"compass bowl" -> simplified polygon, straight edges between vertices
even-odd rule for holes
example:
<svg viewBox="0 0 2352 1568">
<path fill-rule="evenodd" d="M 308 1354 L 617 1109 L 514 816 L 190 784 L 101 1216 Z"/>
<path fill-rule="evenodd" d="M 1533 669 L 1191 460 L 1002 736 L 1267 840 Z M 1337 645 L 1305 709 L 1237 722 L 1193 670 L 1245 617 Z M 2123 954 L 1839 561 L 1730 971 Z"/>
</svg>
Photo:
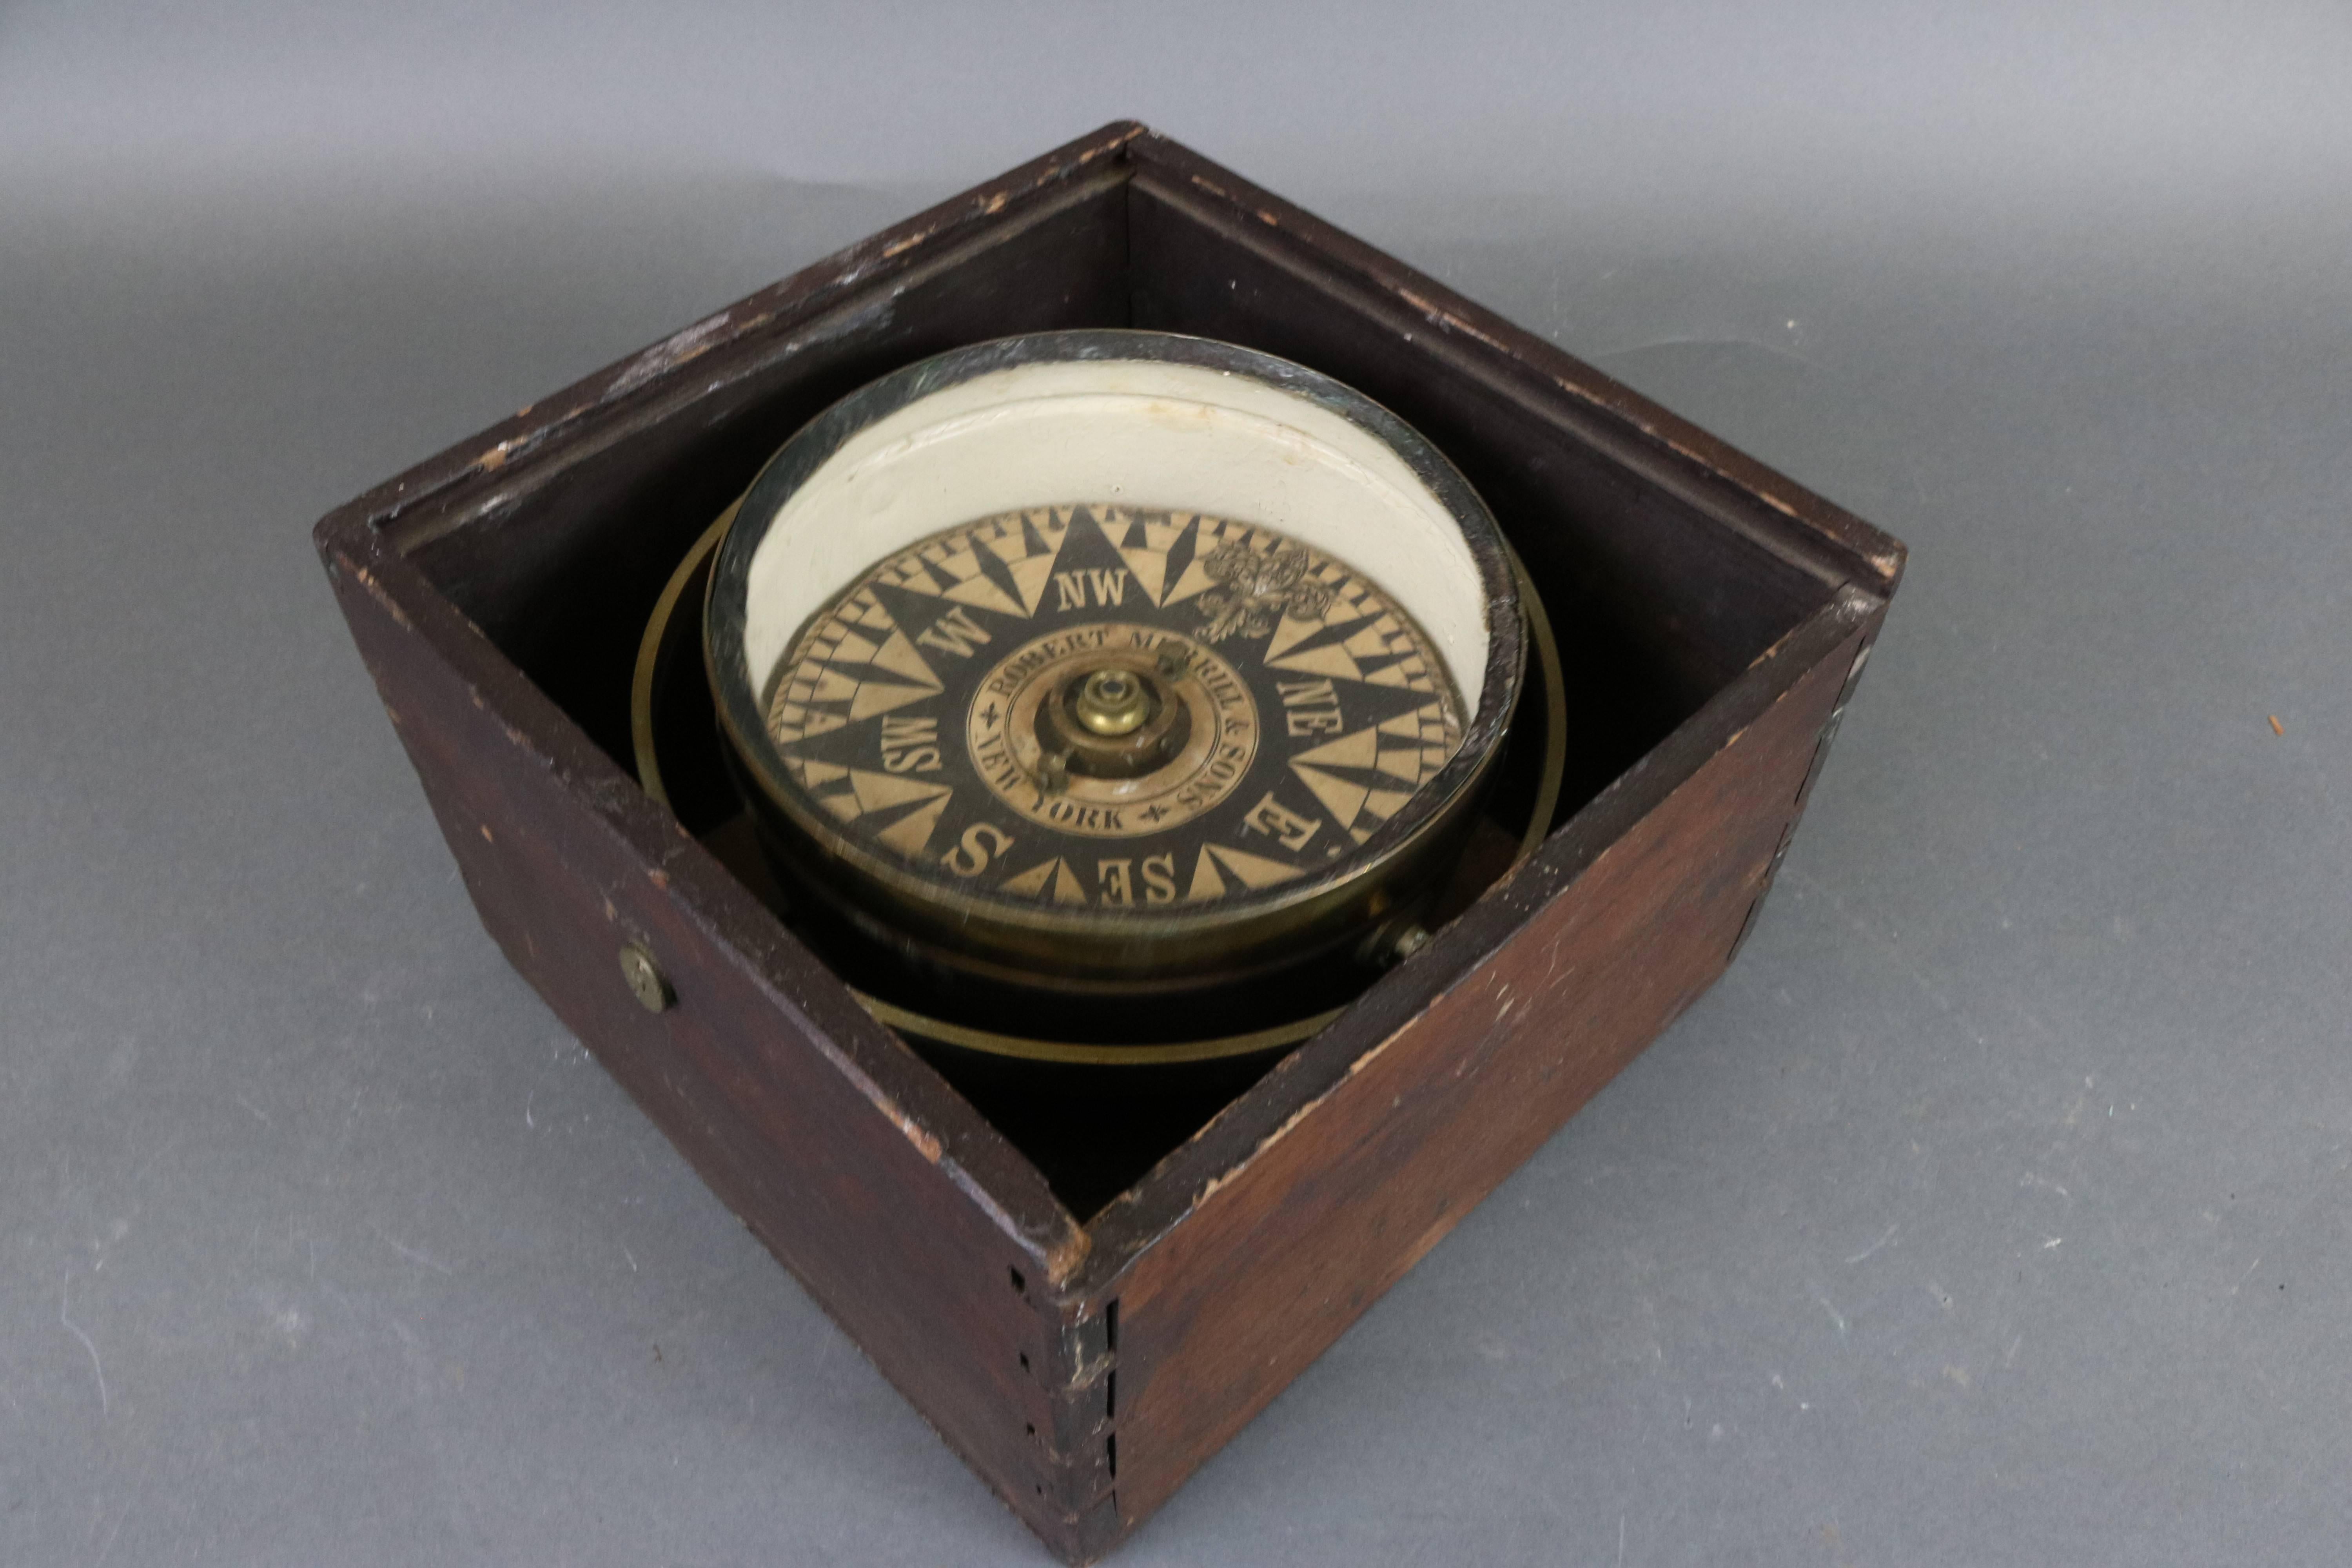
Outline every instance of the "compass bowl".
<svg viewBox="0 0 2352 1568">
<path fill-rule="evenodd" d="M 1525 679 L 1526 639 L 1508 559 L 1488 510 L 1443 456 L 1391 414 L 1327 375 L 1230 343 L 1163 333 L 1106 330 L 1042 333 L 984 343 L 916 363 L 852 394 L 801 430 L 763 468 L 719 549 L 703 616 L 706 669 L 740 788 L 786 884 L 826 907 L 845 963 L 899 968 L 998 1012 L 1033 1000 L 1114 1034 L 1138 1001 L 1213 1009 L 1253 987 L 1339 995 L 1411 940 L 1499 750 Z"/>
</svg>

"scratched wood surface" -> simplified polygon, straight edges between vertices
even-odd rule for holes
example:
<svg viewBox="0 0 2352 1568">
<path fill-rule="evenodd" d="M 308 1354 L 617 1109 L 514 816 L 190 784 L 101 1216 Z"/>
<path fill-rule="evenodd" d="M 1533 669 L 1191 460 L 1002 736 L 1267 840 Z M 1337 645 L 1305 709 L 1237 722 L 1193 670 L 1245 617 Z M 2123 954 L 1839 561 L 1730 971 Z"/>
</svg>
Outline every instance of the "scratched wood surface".
<svg viewBox="0 0 2352 1568">
<path fill-rule="evenodd" d="M 940 205 L 604 370 L 331 514 L 317 533 L 341 602 L 490 934 L 674 1142 L 946 1439 L 1055 1552 L 1077 1563 L 1108 1552 L 1718 973 L 1751 920 L 1902 564 L 1900 545 L 1440 286 L 1139 126 L 1116 124 Z M 1543 851 L 1099 1215 L 1080 1223 L 1007 1138 L 861 1008 L 773 914 L 640 792 L 625 770 L 626 663 L 668 564 L 799 421 L 866 379 L 942 348 L 1020 331 L 1132 323 L 1224 337 L 1299 358 L 1360 385 L 1433 435 L 1488 497 L 1553 606 L 1576 670 L 1576 757 L 1561 826 Z M 621 982 L 621 942 L 654 952 L 675 987 L 675 1005 L 649 1014 Z"/>
<path fill-rule="evenodd" d="M 845 991 L 616 763 L 611 714 L 625 712 L 626 647 L 683 545 L 802 414 L 890 363 L 948 346 L 973 313 L 1036 327 L 1095 323 L 1107 308 L 1099 277 L 1125 247 L 1118 184 L 1093 176 L 1116 132 L 1082 142 L 839 256 L 569 390 L 323 519 L 316 534 L 348 619 L 490 934 L 564 1022 L 959 1454 L 1046 1541 L 1076 1540 L 1076 1499 L 1099 1514 L 1094 1468 L 1086 1344 L 1101 1337 L 1054 1289 L 1085 1253 L 1085 1235 L 1026 1161 Z M 652 951 L 676 988 L 677 1005 L 654 1016 L 622 984 L 617 949 L 632 940 Z M 605 683 L 582 681 L 572 659 L 608 663 Z M 986 254 L 979 282 L 955 263 Z"/>
<path fill-rule="evenodd" d="M 1172 1223 L 1139 1194 L 1097 1222 L 1103 1258 L 1133 1249 L 1131 1261 L 1096 1289 L 1118 1308 L 1117 1501 L 1123 1520 L 1139 1523 L 1699 994 L 1720 973 L 1768 873 L 1853 659 L 1869 633 L 1874 601 L 1827 608 L 1778 652 L 1786 669 L 1760 669 L 1709 717 L 1713 754 L 1622 834 L 1566 832 L 1496 896 L 1448 930 L 1432 961 L 1452 977 L 1439 995 L 1369 999 L 1361 1016 L 1276 1070 L 1313 1098 L 1276 1123 L 1240 1117 L 1216 1131 L 1237 1144 L 1225 1160 L 1171 1160 L 1160 1190 L 1191 1184 L 1186 1206 Z"/>
<path fill-rule="evenodd" d="M 974 1206 L 967 1191 L 973 1172 L 986 1170 L 1002 1191 L 1022 1187 L 1025 1174 L 1009 1150 L 989 1147 L 985 1127 L 965 1127 L 950 1150 L 957 1107 L 942 1089 L 926 1095 L 917 1071 L 866 1073 L 843 1046 L 855 1042 L 868 1058 L 904 1051 L 832 984 L 813 984 L 794 954 L 760 938 L 767 911 L 737 897 L 693 840 L 616 830 L 597 802 L 628 786 L 599 755 L 557 761 L 540 751 L 398 618 L 383 589 L 394 564 L 338 556 L 335 566 L 343 605 L 484 922 L 508 958 L 739 1215 L 975 1469 L 1027 1510 L 1060 1487 L 1024 1426 L 1052 1422 L 1062 1330 L 1037 1291 L 1083 1241 L 1071 1227 L 1018 1235 Z M 653 952 L 676 992 L 676 1005 L 657 1016 L 643 1009 L 625 984 L 616 957 L 626 942 Z M 1053 1201 L 1033 1180 L 1032 1207 L 1050 1214 Z"/>
</svg>

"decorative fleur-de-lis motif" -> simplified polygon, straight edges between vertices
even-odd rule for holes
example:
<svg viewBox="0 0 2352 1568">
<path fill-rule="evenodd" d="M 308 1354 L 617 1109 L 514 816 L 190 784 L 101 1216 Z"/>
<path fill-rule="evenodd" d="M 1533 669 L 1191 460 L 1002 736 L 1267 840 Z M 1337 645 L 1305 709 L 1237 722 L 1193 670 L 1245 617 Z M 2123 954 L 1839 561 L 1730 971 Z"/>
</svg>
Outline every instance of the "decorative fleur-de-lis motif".
<svg viewBox="0 0 2352 1568">
<path fill-rule="evenodd" d="M 1271 635 L 1277 613 L 1305 621 L 1319 616 L 1328 608 L 1335 592 L 1329 584 L 1305 576 L 1310 562 L 1306 549 L 1288 542 L 1269 552 L 1255 551 L 1241 540 L 1229 539 L 1219 544 L 1202 562 L 1204 572 L 1220 586 L 1201 593 L 1197 603 L 1205 615 L 1199 637 L 1213 644 L 1238 634 L 1251 638 Z"/>
</svg>

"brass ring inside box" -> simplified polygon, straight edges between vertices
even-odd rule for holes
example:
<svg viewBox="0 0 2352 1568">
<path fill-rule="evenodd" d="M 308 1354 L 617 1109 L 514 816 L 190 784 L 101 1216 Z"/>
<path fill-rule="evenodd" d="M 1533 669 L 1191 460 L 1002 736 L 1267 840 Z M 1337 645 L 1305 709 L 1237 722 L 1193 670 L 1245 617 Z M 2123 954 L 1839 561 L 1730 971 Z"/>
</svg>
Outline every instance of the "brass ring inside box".
<svg viewBox="0 0 2352 1568">
<path fill-rule="evenodd" d="M 1039 1039 L 972 1027 L 933 1017 L 852 987 L 852 994 L 876 1019 L 892 1029 L 929 1041 L 1000 1057 L 1064 1065 L 1141 1067 L 1170 1066 L 1250 1056 L 1293 1047 L 1320 1031 L 1345 1009 L 1335 1008 L 1253 1032 L 1158 1045 L 1114 1045 Z M 667 806 L 673 805 L 658 762 L 656 697 L 665 659 L 682 654 L 671 633 L 679 604 L 698 604 L 710 560 L 741 505 L 740 498 L 709 525 L 685 555 L 657 599 L 641 641 L 634 673 L 630 710 L 633 748 L 639 781 L 648 796 Z M 1543 749 L 1537 785 L 1513 860 L 1515 866 L 1535 851 L 1548 836 L 1563 785 L 1568 740 L 1563 665 L 1543 601 L 1515 551 L 1509 558 L 1542 686 Z"/>
</svg>

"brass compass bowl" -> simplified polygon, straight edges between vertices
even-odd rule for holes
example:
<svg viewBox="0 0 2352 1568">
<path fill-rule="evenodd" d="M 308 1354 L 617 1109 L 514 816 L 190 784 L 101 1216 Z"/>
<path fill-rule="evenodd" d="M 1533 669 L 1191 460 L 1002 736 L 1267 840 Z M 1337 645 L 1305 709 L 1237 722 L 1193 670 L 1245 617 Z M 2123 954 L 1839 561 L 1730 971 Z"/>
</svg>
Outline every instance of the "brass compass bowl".
<svg viewBox="0 0 2352 1568">
<path fill-rule="evenodd" d="M 756 479 L 716 551 L 702 618 L 705 669 L 733 774 L 788 894 L 824 911 L 812 925 L 853 978 L 985 1016 L 1116 1037 L 1229 1032 L 1239 1019 L 1345 995 L 1407 942 L 1468 826 L 1526 679 L 1527 636 L 1508 554 L 1484 505 L 1440 454 L 1387 411 L 1326 376 L 1231 344 L 1146 332 L 1087 331 L 1003 340 L 926 360 L 854 393 L 793 436 Z"/>
</svg>

